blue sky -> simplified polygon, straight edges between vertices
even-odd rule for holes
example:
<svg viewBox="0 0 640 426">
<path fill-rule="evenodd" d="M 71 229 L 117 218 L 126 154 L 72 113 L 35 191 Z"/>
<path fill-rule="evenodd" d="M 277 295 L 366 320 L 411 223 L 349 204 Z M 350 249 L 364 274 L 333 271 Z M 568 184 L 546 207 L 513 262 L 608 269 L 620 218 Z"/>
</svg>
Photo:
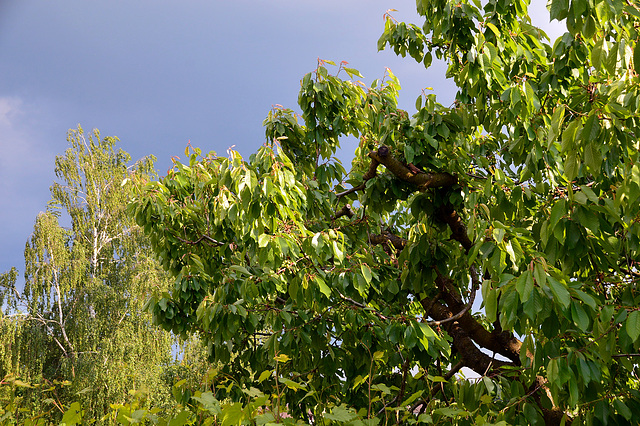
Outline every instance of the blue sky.
<svg viewBox="0 0 640 426">
<path fill-rule="evenodd" d="M 444 78 L 444 65 L 435 63 L 428 71 L 410 59 L 397 58 L 391 51 L 377 52 L 376 43 L 384 25 L 382 15 L 393 7 L 396 19 L 419 23 L 412 0 L 239 0 L 227 1 L 203 0 L 0 0 L 0 242 L 0 273 L 15 265 L 23 273 L 23 247 L 31 232 L 36 215 L 46 207 L 54 177 L 54 157 L 67 149 L 66 132 L 80 123 L 86 131 L 98 127 L 103 135 L 119 136 L 120 146 L 136 159 L 153 153 L 158 159 L 156 166 L 162 175 L 170 167 L 170 157 L 182 154 L 187 143 L 223 154 L 231 145 L 247 156 L 265 141 L 261 123 L 274 103 L 297 109 L 296 101 L 301 77 L 315 68 L 317 58 L 349 62 L 349 66 L 360 70 L 367 84 L 383 75 L 387 66 L 399 77 L 403 89 L 400 96 L 400 106 L 412 112 L 414 101 L 424 87 L 432 86 L 440 102 L 449 106 L 456 91 L 453 83 Z M 531 18 L 554 38 L 563 32 L 562 24 L 549 24 L 544 0 L 532 0 Z"/>
</svg>

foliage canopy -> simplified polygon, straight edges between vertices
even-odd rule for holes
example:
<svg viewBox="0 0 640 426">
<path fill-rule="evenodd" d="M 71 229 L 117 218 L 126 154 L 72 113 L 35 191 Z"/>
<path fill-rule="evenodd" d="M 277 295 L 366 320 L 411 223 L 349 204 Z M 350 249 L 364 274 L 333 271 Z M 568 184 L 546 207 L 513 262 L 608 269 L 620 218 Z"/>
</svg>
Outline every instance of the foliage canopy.
<svg viewBox="0 0 640 426">
<path fill-rule="evenodd" d="M 398 81 L 390 71 L 369 86 L 354 80 L 361 74 L 341 63 L 333 76 L 324 61 L 302 80 L 299 98 L 300 116 L 285 107 L 272 110 L 265 121 L 267 142 L 247 160 L 232 150 L 227 158 L 188 149 L 188 163 L 177 162 L 164 178 L 142 187 L 130 208 L 166 269 L 176 278 L 172 291 L 156 295 L 149 303 L 157 323 L 179 334 L 199 333 L 208 347 L 210 359 L 225 363 L 222 373 L 234 375 L 242 386 L 266 390 L 286 386 L 282 404 L 304 417 L 341 402 L 361 410 L 361 418 L 400 416 L 423 423 L 481 423 L 559 424 L 579 418 L 589 424 L 624 423 L 640 413 L 636 358 L 640 341 L 639 249 L 640 245 L 639 44 L 640 9 L 634 2 L 619 0 L 550 0 L 550 18 L 566 21 L 567 32 L 550 45 L 543 31 L 531 25 L 525 0 L 454 1 L 417 0 L 417 9 L 425 22 L 420 26 L 398 22 L 389 14 L 378 45 L 430 66 L 434 56 L 448 63 L 447 75 L 459 86 L 454 105 L 445 108 L 432 94 L 418 97 L 413 114 L 397 108 Z M 348 174 L 335 157 L 341 137 L 352 135 L 360 140 Z M 482 379 L 461 381 L 455 377 L 463 366 L 472 369 Z M 243 393 L 234 388 L 220 395 L 242 399 Z"/>
</svg>

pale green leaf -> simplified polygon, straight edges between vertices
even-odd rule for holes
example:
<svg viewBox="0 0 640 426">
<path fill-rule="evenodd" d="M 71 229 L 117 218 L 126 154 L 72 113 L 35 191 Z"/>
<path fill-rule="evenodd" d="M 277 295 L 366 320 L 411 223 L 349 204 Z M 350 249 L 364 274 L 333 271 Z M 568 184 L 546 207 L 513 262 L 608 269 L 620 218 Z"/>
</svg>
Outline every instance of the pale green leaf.
<svg viewBox="0 0 640 426">
<path fill-rule="evenodd" d="M 269 377 L 271 376 L 272 372 L 271 370 L 264 370 L 260 375 L 257 381 L 261 383 Z"/>
</svg>

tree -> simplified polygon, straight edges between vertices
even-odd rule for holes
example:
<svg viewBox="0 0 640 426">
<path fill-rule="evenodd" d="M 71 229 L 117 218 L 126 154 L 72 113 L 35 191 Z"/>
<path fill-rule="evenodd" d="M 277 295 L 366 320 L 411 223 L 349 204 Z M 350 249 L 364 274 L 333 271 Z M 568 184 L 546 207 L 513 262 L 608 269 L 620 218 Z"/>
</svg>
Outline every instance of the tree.
<svg viewBox="0 0 640 426">
<path fill-rule="evenodd" d="M 418 97 L 413 115 L 397 108 L 398 81 L 391 72 L 368 87 L 356 80 L 361 74 L 341 63 L 333 76 L 324 61 L 302 80 L 299 100 L 302 116 L 282 107 L 272 110 L 265 122 L 267 142 L 247 160 L 230 150 L 228 159 L 196 150 L 159 180 L 141 188 L 130 208 L 164 265 L 177 280 L 173 291 L 156 295 L 150 302 L 155 321 L 179 334 L 199 332 L 208 347 L 210 359 L 225 362 L 224 373 L 235 375 L 241 386 L 266 390 L 287 388 L 282 401 L 294 415 L 319 414 L 342 402 L 358 410 L 361 418 L 379 417 L 426 423 L 568 424 L 578 418 L 589 424 L 627 423 L 640 414 L 640 392 L 636 359 L 640 342 L 639 280 L 640 210 L 639 115 L 640 7 L 624 0 L 550 0 L 550 18 L 566 21 L 567 32 L 550 46 L 543 31 L 531 25 L 525 0 L 456 1 L 421 0 L 416 4 L 424 25 L 400 23 L 387 13 L 384 32 L 377 44 L 430 66 L 433 55 L 448 62 L 447 74 L 459 87 L 452 107 L 440 105 L 433 94 Z M 342 136 L 360 137 L 349 174 L 335 157 Z M 462 381 L 458 375 L 465 366 L 482 378 Z M 232 390 L 223 395 L 242 399 L 242 392 Z M 350 80 L 337 77 L 344 70 Z"/>
<path fill-rule="evenodd" d="M 33 382 L 61 380 L 71 381 L 72 385 L 66 388 L 68 395 L 61 395 L 61 404 L 79 401 L 88 415 L 98 418 L 109 410 L 109 403 L 123 402 L 129 396 L 129 390 L 144 387 L 158 389 L 152 396 L 158 405 L 168 401 L 170 385 L 164 385 L 163 368 L 172 361 L 172 336 L 152 326 L 149 314 L 143 314 L 142 307 L 153 288 L 165 289 L 167 285 L 167 276 L 150 256 L 148 246 L 139 230 L 125 212 L 131 186 L 122 184 L 124 178 L 148 180 L 153 171 L 153 158 L 148 157 L 128 168 L 131 157 L 125 151 L 115 149 L 117 138 L 110 137 L 102 138 L 97 130 L 88 135 L 79 127 L 68 134 L 69 147 L 64 155 L 56 157 L 55 172 L 60 181 L 51 186 L 52 198 L 46 211 L 37 216 L 33 232 L 25 248 L 25 283 L 21 293 L 16 287 L 16 270 L 3 275 L 3 297 L 7 304 L 2 325 L 10 331 L 2 339 L 10 339 L 14 347 L 3 371 Z M 38 406 L 35 411 L 54 407 Z"/>
</svg>

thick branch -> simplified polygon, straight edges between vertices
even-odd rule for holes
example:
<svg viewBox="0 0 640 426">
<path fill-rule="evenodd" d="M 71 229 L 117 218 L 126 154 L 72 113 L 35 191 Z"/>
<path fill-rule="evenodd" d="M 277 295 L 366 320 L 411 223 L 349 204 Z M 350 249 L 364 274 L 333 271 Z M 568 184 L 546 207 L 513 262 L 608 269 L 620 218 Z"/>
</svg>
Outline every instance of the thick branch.
<svg viewBox="0 0 640 426">
<path fill-rule="evenodd" d="M 522 343 L 510 333 L 499 330 L 495 330 L 492 332 L 487 331 L 467 310 L 457 319 L 458 323 L 462 326 L 473 340 L 480 346 L 506 357 L 518 365 L 520 364 L 520 350 Z M 438 274 L 436 278 L 436 283 L 441 292 L 442 298 L 451 312 L 460 312 L 465 308 L 465 304 L 461 300 L 450 279 Z M 437 321 L 448 318 L 448 316 L 440 319 L 432 315 L 432 311 L 426 313 Z M 425 300 L 422 303 L 425 308 L 433 301 Z"/>
<path fill-rule="evenodd" d="M 335 220 L 343 216 L 348 216 L 346 217 L 352 218 L 355 214 L 352 209 L 350 204 L 345 204 L 341 209 L 337 211 L 332 220 Z"/>
<path fill-rule="evenodd" d="M 381 145 L 377 151 L 370 151 L 369 157 L 383 165 L 394 175 L 398 178 L 413 184 L 417 186 L 419 190 L 423 191 L 429 188 L 445 187 L 453 185 L 457 183 L 457 177 L 448 173 L 425 173 L 413 167 L 414 171 L 397 159 L 390 155 L 388 146 Z"/>
<path fill-rule="evenodd" d="M 482 376 L 506 366 L 513 366 L 514 363 L 497 360 L 482 352 L 475 344 L 463 327 L 456 322 L 452 326 L 448 331 L 453 339 L 453 343 L 463 359 L 466 366 Z"/>
<path fill-rule="evenodd" d="M 474 290 L 471 294 L 470 298 L 466 305 L 456 314 L 443 320 L 435 321 L 431 321 L 427 323 L 430 326 L 434 325 L 439 326 L 445 323 L 457 320 L 467 313 L 473 304 L 475 299 L 476 291 Z"/>
<path fill-rule="evenodd" d="M 391 244 L 396 250 L 400 251 L 406 246 L 407 240 L 400 237 L 389 232 L 386 232 L 382 234 L 370 234 L 369 239 L 370 243 L 375 245 L 380 244 Z"/>
<path fill-rule="evenodd" d="M 474 343 L 479 335 L 485 338 L 495 339 L 496 343 L 503 339 L 507 341 L 511 340 L 519 341 L 503 332 L 498 334 L 489 333 L 474 320 L 468 312 L 457 321 L 447 327 L 447 331 L 453 339 L 453 345 L 460 354 L 463 364 L 482 376 L 505 366 L 520 365 L 519 358 L 512 363 L 496 360 L 481 352 Z M 559 425 L 565 413 L 557 407 L 548 410 L 542 402 L 540 392 L 548 392 L 545 379 L 537 375 L 532 393 L 537 403 L 541 407 L 546 425 Z M 453 316 L 452 311 L 440 303 L 424 299 L 420 302 L 424 306 L 429 303 L 431 307 L 427 314 L 433 318 L 443 320 Z M 491 344 L 486 345 L 478 344 L 497 353 L 502 353 L 492 349 Z M 475 323 L 470 334 L 468 326 L 471 322 Z M 480 329 L 476 327 L 481 328 L 485 333 L 479 333 Z M 571 424 L 570 417 L 566 424 Z"/>
<path fill-rule="evenodd" d="M 438 212 L 439 219 L 446 223 L 451 230 L 453 239 L 459 242 L 468 254 L 473 244 L 468 237 L 465 225 L 464 224 L 456 211 L 449 206 L 442 205 Z"/>
<path fill-rule="evenodd" d="M 373 178 L 377 175 L 377 168 L 379 164 L 383 164 L 392 174 L 401 179 L 417 186 L 421 192 L 429 188 L 445 187 L 451 186 L 457 183 L 457 177 L 448 173 L 436 173 L 424 172 L 411 164 L 406 165 L 391 155 L 388 146 L 382 145 L 376 151 L 372 151 L 367 155 L 372 159 L 368 170 L 363 176 L 363 183 L 346 191 L 336 194 L 338 198 L 342 197 L 365 188 L 367 181 Z"/>
</svg>

